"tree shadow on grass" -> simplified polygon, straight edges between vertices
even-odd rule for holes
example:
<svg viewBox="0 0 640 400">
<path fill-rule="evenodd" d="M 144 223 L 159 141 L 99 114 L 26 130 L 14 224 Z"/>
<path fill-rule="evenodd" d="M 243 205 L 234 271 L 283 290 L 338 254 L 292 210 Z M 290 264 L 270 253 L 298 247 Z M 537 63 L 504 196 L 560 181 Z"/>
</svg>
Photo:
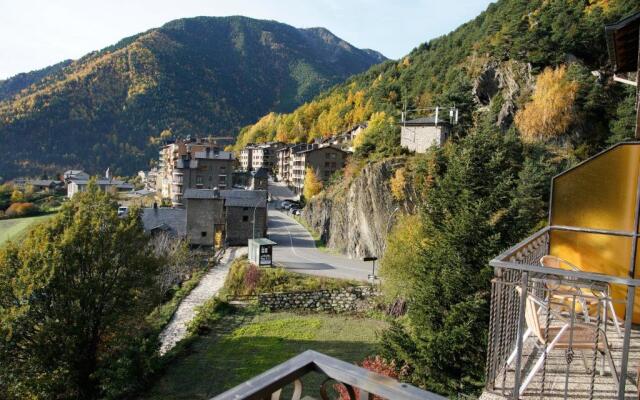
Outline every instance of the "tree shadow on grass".
<svg viewBox="0 0 640 400">
<path fill-rule="evenodd" d="M 348 362 L 359 362 L 368 356 L 375 354 L 375 345 L 371 343 L 340 341 L 306 340 L 292 340 L 279 337 L 223 337 L 207 336 L 193 344 L 190 354 L 186 358 L 177 359 L 155 383 L 145 399 L 209 399 L 277 365 L 306 350 L 311 349 Z M 320 386 L 326 377 L 318 373 L 310 373 L 303 378 L 304 394 L 318 398 Z M 291 388 L 287 388 L 283 394 L 284 398 L 290 393 Z"/>
</svg>

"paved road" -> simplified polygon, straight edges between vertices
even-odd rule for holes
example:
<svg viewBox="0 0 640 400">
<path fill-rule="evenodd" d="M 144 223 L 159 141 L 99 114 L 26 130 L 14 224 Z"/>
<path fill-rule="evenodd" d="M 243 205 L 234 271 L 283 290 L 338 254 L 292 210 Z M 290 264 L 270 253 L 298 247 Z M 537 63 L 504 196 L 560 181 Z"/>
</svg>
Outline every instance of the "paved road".
<svg viewBox="0 0 640 400">
<path fill-rule="evenodd" d="M 353 259 L 319 250 L 315 246 L 315 242 L 307 230 L 295 220 L 283 212 L 270 208 L 268 212 L 268 231 L 270 239 L 279 244 L 274 249 L 273 259 L 275 263 L 281 264 L 287 269 L 298 272 L 322 276 L 366 281 L 368 276 L 371 272 L 372 267 L 371 263 Z M 280 184 L 269 182 L 270 186 L 269 190 L 274 200 L 274 204 L 284 199 L 293 197 L 293 193 L 287 188 Z"/>
</svg>

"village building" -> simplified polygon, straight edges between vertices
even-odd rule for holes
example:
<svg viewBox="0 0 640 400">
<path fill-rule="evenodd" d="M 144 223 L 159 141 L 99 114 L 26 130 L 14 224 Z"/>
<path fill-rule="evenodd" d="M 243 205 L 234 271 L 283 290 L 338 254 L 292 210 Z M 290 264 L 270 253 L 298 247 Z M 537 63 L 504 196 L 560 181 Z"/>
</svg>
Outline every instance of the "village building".
<svg viewBox="0 0 640 400">
<path fill-rule="evenodd" d="M 319 179 L 325 182 L 335 173 L 344 167 L 349 153 L 337 147 L 330 145 L 321 145 L 315 144 L 301 144 L 293 145 L 278 152 L 278 161 L 277 178 L 281 181 L 285 183 L 297 193 L 301 193 L 304 186 L 304 180 L 307 168 L 313 169 Z"/>
<path fill-rule="evenodd" d="M 251 171 L 264 168 L 270 171 L 273 170 L 277 162 L 277 152 L 286 145 L 280 142 L 267 142 L 269 143 L 257 144 L 250 144 L 240 151 L 239 160 L 241 169 L 245 171 Z"/>
<path fill-rule="evenodd" d="M 113 194 L 116 194 L 122 192 L 129 192 L 134 190 L 134 185 L 123 181 L 111 178 L 101 178 L 93 180 L 100 190 Z M 67 197 L 71 198 L 77 193 L 86 191 L 92 179 L 83 180 L 85 179 L 72 179 L 67 185 Z"/>
<path fill-rule="evenodd" d="M 68 170 L 63 173 L 63 180 L 66 184 L 72 180 L 88 180 L 90 179 L 90 175 L 84 171 L 80 170 Z"/>
<path fill-rule="evenodd" d="M 431 146 L 442 146 L 448 140 L 451 130 L 451 124 L 447 121 L 438 119 L 437 115 L 419 118 L 401 122 L 401 146 L 411 151 L 418 153 L 425 153 Z"/>
<path fill-rule="evenodd" d="M 159 200 L 168 200 L 175 208 L 184 206 L 184 192 L 188 189 L 194 188 L 201 189 L 209 189 L 218 188 L 223 189 L 232 187 L 232 174 L 236 165 L 236 160 L 232 153 L 220 149 L 214 141 L 195 139 L 197 140 L 186 139 L 170 143 L 161 149 L 155 187 Z"/>
<path fill-rule="evenodd" d="M 266 237 L 267 225 L 267 192 L 263 190 L 249 190 L 187 189 L 184 194 L 185 208 L 157 207 L 157 203 L 153 208 L 144 208 L 142 214 L 142 220 L 145 231 L 151 234 L 166 233 L 172 236 L 184 238 L 193 246 L 214 246 L 218 247 L 224 243 L 228 245 L 246 245 L 248 240 L 254 237 Z"/>
<path fill-rule="evenodd" d="M 339 148 L 346 151 L 353 152 L 354 148 L 353 143 L 356 137 L 366 129 L 368 125 L 367 123 L 361 123 L 353 126 L 353 127 L 342 133 L 323 139 L 321 143 L 325 145 L 331 145 Z"/>
</svg>

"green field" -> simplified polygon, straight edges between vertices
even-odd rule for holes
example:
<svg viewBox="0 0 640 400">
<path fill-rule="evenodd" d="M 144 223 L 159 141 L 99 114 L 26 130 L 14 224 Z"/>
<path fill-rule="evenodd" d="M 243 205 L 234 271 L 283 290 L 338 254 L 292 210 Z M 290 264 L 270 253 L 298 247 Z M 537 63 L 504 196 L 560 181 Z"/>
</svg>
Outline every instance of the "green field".
<svg viewBox="0 0 640 400">
<path fill-rule="evenodd" d="M 384 322 L 372 319 L 329 314 L 300 315 L 286 312 L 249 315 L 240 313 L 223 318 L 218 324 L 220 330 L 197 339 L 174 360 L 170 364 L 166 370 L 151 386 L 150 390 L 143 398 L 151 400 L 178 399 L 208 399 L 308 349 L 312 349 L 349 362 L 359 361 L 375 353 L 376 334 L 386 326 Z M 306 387 L 305 394 L 317 396 L 322 377 L 314 373 L 305 377 L 303 383 Z"/>
<path fill-rule="evenodd" d="M 0 220 L 0 246 L 4 245 L 7 241 L 11 240 L 15 241 L 18 240 L 26 234 L 31 227 L 38 223 L 46 220 L 52 217 L 55 214 L 49 214 L 32 217 L 18 218 L 11 219 Z"/>
</svg>

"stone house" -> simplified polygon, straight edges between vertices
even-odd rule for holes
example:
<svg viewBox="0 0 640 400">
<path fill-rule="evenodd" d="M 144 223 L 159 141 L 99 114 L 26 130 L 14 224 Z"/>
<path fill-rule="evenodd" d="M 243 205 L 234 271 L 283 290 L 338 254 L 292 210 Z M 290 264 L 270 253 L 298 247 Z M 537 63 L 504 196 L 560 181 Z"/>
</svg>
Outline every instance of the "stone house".
<svg viewBox="0 0 640 400">
<path fill-rule="evenodd" d="M 247 245 L 247 239 L 265 237 L 267 233 L 267 192 L 264 190 L 224 190 L 219 193 L 224 199 L 224 204 L 226 216 L 226 229 L 225 234 L 227 245 Z"/>
<path fill-rule="evenodd" d="M 151 234 L 159 232 L 167 232 L 174 236 L 186 238 L 190 245 L 207 247 L 221 244 L 225 242 L 229 245 L 247 245 L 247 240 L 254 237 L 265 237 L 267 230 L 267 192 L 263 190 L 250 190 L 186 189 L 184 196 L 185 208 L 156 207 L 143 209 L 142 220 L 145 231 Z"/>
<path fill-rule="evenodd" d="M 186 189 L 184 195 L 184 199 L 186 206 L 186 234 L 191 245 L 202 246 L 212 246 L 216 245 L 216 234 L 223 235 L 226 222 L 224 208 L 224 200 L 220 195 L 220 191 L 215 189 L 211 190 L 207 189 Z"/>
<path fill-rule="evenodd" d="M 419 153 L 425 153 L 430 147 L 443 145 L 448 138 L 451 131 L 451 127 L 450 123 L 446 121 L 438 120 L 436 116 L 425 117 L 409 120 L 401 123 L 401 146 L 411 151 Z"/>
</svg>

